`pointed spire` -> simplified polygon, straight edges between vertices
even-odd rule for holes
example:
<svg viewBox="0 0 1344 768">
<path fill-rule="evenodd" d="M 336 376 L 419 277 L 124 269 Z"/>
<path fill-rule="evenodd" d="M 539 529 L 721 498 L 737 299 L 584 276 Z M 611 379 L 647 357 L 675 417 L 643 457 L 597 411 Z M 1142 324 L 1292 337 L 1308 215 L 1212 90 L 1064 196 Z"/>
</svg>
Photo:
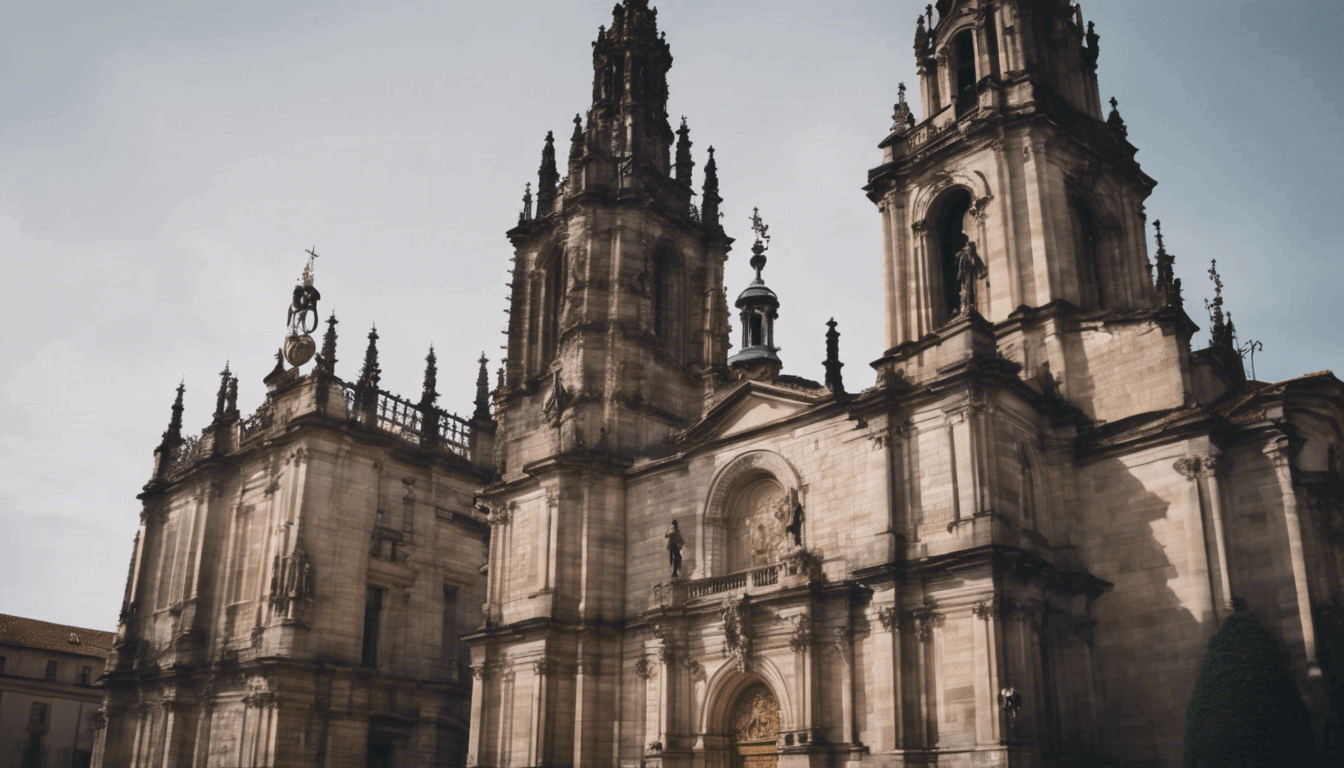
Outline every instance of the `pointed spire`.
<svg viewBox="0 0 1344 768">
<path fill-rule="evenodd" d="M 478 361 L 479 367 L 476 385 L 475 409 L 473 415 L 473 421 L 490 420 L 490 396 L 489 385 L 488 360 L 483 351 Z"/>
<path fill-rule="evenodd" d="M 223 419 L 225 415 L 228 396 L 229 384 L 232 377 L 228 361 L 220 374 L 221 378 L 220 385 L 217 394 L 216 408 L 213 417 L 214 421 L 217 422 Z"/>
<path fill-rule="evenodd" d="M 553 132 L 548 131 L 545 138 L 538 178 L 537 203 L 537 215 L 539 219 L 553 212 L 559 178 L 556 163 L 556 158 Z"/>
<path fill-rule="evenodd" d="M 317 367 L 324 373 L 334 376 L 334 367 L 336 362 L 337 336 L 336 326 L 338 321 L 333 310 L 327 321 L 327 327 L 323 337 L 322 347 L 317 359 Z"/>
<path fill-rule="evenodd" d="M 1210 320 L 1210 346 L 1234 350 L 1235 327 L 1232 322 L 1230 313 L 1224 313 L 1224 299 L 1222 294 L 1223 284 L 1221 277 L 1216 268 L 1216 258 L 1211 263 L 1208 273 L 1215 289 L 1213 300 L 1205 300 L 1205 307 L 1209 314 Z"/>
<path fill-rule="evenodd" d="M 714 149 L 711 145 L 708 149 L 708 158 L 705 168 L 705 179 L 703 189 L 702 221 L 706 227 L 712 231 L 719 230 L 719 205 L 722 201 L 718 194 L 719 184 Z"/>
<path fill-rule="evenodd" d="M 571 139 L 571 144 L 569 158 L 569 175 L 570 181 L 566 188 L 571 191 L 577 188 L 582 170 L 582 163 L 585 147 L 585 138 L 582 117 L 576 113 L 574 120 L 574 129 Z"/>
<path fill-rule="evenodd" d="M 1118 100 L 1112 96 L 1110 103 L 1112 109 L 1107 119 L 1107 123 L 1120 139 L 1127 139 L 1128 133 L 1127 127 L 1118 110 Z"/>
<path fill-rule="evenodd" d="M 238 413 L 237 407 L 238 385 L 239 381 L 237 375 L 232 375 L 229 380 L 226 398 L 226 415 L 237 417 Z"/>
<path fill-rule="evenodd" d="M 525 192 L 522 198 L 523 203 L 523 207 L 519 215 L 519 225 L 531 219 L 532 219 L 532 199 L 531 184 L 529 181 L 525 186 Z"/>
<path fill-rule="evenodd" d="M 929 57 L 931 54 L 930 46 L 931 42 L 929 33 L 925 25 L 925 17 L 921 14 L 918 19 L 915 33 L 914 48 L 917 61 L 921 61 Z"/>
<path fill-rule="evenodd" d="M 680 126 L 676 133 L 678 137 L 676 148 L 675 177 L 678 182 L 690 186 L 692 182 L 692 171 L 694 164 L 691 154 L 692 143 L 689 138 L 690 132 L 686 117 L 682 116 Z"/>
<path fill-rule="evenodd" d="M 432 344 L 425 359 L 426 363 L 420 405 L 422 409 L 432 408 L 437 400 L 438 395 L 437 388 L 437 358 Z"/>
<path fill-rule="evenodd" d="M 1154 222 L 1157 243 L 1155 288 L 1164 306 L 1181 307 L 1183 303 L 1181 292 L 1181 281 L 1174 276 L 1174 255 L 1168 252 L 1165 246 L 1160 220 Z"/>
<path fill-rule="evenodd" d="M 844 364 L 839 360 L 839 334 L 836 321 L 833 317 L 827 322 L 828 330 L 826 334 L 826 358 L 824 362 L 826 387 L 836 394 L 843 394 L 845 390 L 841 370 Z"/>
<path fill-rule="evenodd" d="M 664 179 L 670 176 L 669 157 L 674 138 L 667 116 L 667 74 L 673 62 L 667 41 L 657 33 L 657 11 L 648 6 L 647 0 L 625 0 L 614 6 L 611 27 L 602 29 L 593 45 L 593 99 L 588 128 L 594 150 L 613 159 L 631 159 L 635 176 L 651 185 L 657 185 L 659 175 Z"/>
<path fill-rule="evenodd" d="M 162 440 L 159 447 L 160 450 L 171 451 L 183 442 L 182 433 L 182 417 L 184 409 L 184 399 L 185 385 L 183 380 L 176 389 L 176 396 L 172 408 L 172 413 L 168 427 L 162 435 Z"/>
<path fill-rule="evenodd" d="M 380 382 L 381 372 L 379 365 L 377 344 L 378 336 L 375 324 L 368 335 L 368 343 L 358 385 L 373 388 L 377 388 Z"/>
</svg>

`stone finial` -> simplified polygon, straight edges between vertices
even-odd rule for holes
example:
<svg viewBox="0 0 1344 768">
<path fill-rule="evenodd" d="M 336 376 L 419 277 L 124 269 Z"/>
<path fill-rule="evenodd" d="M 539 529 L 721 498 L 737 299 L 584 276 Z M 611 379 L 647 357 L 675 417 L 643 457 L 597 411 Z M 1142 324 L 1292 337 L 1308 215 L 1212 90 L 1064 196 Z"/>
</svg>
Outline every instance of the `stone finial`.
<svg viewBox="0 0 1344 768">
<path fill-rule="evenodd" d="M 912 111 L 907 102 L 906 96 L 907 90 L 906 86 L 903 82 L 898 85 L 898 102 L 894 107 L 891 130 L 893 133 L 905 131 L 914 126 L 916 122 Z"/>
<path fill-rule="evenodd" d="M 1205 307 L 1209 314 L 1210 320 L 1210 345 L 1214 347 L 1221 347 L 1230 350 L 1235 350 L 1235 329 L 1230 312 L 1224 312 L 1223 284 L 1221 277 L 1216 268 L 1216 258 L 1211 263 L 1208 273 L 1215 288 L 1214 299 L 1205 301 Z"/>
<path fill-rule="evenodd" d="M 337 345 L 337 334 L 336 327 L 338 321 L 333 310 L 327 321 L 327 327 L 323 339 L 322 347 L 317 359 L 317 367 L 324 373 L 334 376 L 334 366 L 337 361 L 336 353 Z"/>
<path fill-rule="evenodd" d="M 183 380 L 177 388 L 175 400 L 172 406 L 172 413 L 168 427 L 162 435 L 160 450 L 166 450 L 171 451 L 183 442 L 182 433 L 182 417 L 184 409 L 184 399 L 185 385 Z"/>
<path fill-rule="evenodd" d="M 225 416 L 227 409 L 227 405 L 229 386 L 232 376 L 228 362 L 226 360 L 226 366 L 220 374 L 221 379 L 219 388 L 217 394 L 216 406 L 213 417 L 216 422 L 222 420 Z"/>
<path fill-rule="evenodd" d="M 359 386 L 375 388 L 379 386 L 381 375 L 378 359 L 377 341 L 379 337 L 374 325 L 368 335 L 368 344 L 359 380 Z"/>
<path fill-rule="evenodd" d="M 1112 108 L 1107 120 L 1108 126 L 1116 133 L 1119 138 L 1127 140 L 1128 132 L 1126 125 L 1118 110 L 1118 100 L 1113 97 L 1109 100 Z"/>
<path fill-rule="evenodd" d="M 478 361 L 479 367 L 476 385 L 475 409 L 473 413 L 473 420 L 490 420 L 490 393 L 489 389 L 488 360 L 483 351 Z"/>
<path fill-rule="evenodd" d="M 705 167 L 705 177 L 703 189 L 702 216 L 702 221 L 706 227 L 712 231 L 719 229 L 719 205 L 722 201 L 718 193 L 719 189 L 719 182 L 714 148 L 710 146 L 707 151 L 708 157 Z"/>
<path fill-rule="evenodd" d="M 1174 276 L 1174 255 L 1168 252 L 1165 246 L 1160 219 L 1154 222 L 1157 243 L 1155 288 L 1164 306 L 1179 307 L 1183 305 L 1180 279 Z"/>
<path fill-rule="evenodd" d="M 232 375 L 229 380 L 226 398 L 226 415 L 236 417 L 238 414 L 237 404 L 238 388 L 239 381 L 237 375 Z"/>
<path fill-rule="evenodd" d="M 675 177 L 677 181 L 688 186 L 692 183 L 692 172 L 694 164 L 691 154 L 692 143 L 689 138 L 690 132 L 685 115 L 683 115 L 679 129 L 675 132 L 678 137 L 676 148 Z"/>
<path fill-rule="evenodd" d="M 831 318 L 827 323 L 828 329 L 826 336 L 826 358 L 824 362 L 825 374 L 825 381 L 827 388 L 837 395 L 845 393 L 841 370 L 844 364 L 839 360 L 839 334 L 835 319 Z"/>
<path fill-rule="evenodd" d="M 426 363 L 421 399 L 419 404 L 423 408 L 432 408 L 437 400 L 438 395 L 437 388 L 437 358 L 432 344 L 425 359 Z"/>
<path fill-rule="evenodd" d="M 765 254 L 769 247 L 770 237 L 768 233 L 769 228 L 760 217 L 758 208 L 754 208 L 751 219 L 755 240 L 752 247 L 753 255 L 749 263 L 756 272 L 756 281 L 762 281 L 762 271 L 767 262 Z"/>
<path fill-rule="evenodd" d="M 548 131 L 545 138 L 538 178 L 537 203 L 537 214 L 539 218 L 553 212 L 559 179 L 557 168 L 553 132 Z"/>
<path fill-rule="evenodd" d="M 531 182 L 525 184 L 525 192 L 522 199 L 523 203 L 523 208 L 519 216 L 519 224 L 532 219 L 532 201 Z"/>
<path fill-rule="evenodd" d="M 582 117 L 576 113 L 574 120 L 574 130 L 571 137 L 571 144 L 569 156 L 569 175 L 570 181 L 567 187 L 571 192 L 579 182 L 582 165 L 581 165 L 585 149 L 585 138 Z"/>
<path fill-rule="evenodd" d="M 929 33 L 925 25 L 925 18 L 922 14 L 918 19 L 915 34 L 914 49 L 917 60 L 921 60 L 926 58 L 931 55 L 931 41 Z"/>
</svg>

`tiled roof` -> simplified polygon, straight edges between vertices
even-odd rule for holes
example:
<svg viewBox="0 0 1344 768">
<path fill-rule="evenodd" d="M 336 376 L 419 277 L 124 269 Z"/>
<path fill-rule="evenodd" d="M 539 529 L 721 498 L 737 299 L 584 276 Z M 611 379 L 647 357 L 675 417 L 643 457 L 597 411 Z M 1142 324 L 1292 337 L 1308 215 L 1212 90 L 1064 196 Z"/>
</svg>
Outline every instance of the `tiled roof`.
<svg viewBox="0 0 1344 768">
<path fill-rule="evenodd" d="M 115 633 L 63 625 L 4 614 L 0 614 L 0 644 L 52 651 L 99 658 L 105 657 L 113 642 Z"/>
</svg>

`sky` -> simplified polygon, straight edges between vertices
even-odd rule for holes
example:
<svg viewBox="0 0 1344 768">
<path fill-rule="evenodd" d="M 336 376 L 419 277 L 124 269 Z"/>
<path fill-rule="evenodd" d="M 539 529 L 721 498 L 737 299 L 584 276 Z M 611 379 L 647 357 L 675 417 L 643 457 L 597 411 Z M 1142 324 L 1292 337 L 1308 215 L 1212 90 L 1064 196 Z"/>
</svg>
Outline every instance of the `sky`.
<svg viewBox="0 0 1344 768">
<path fill-rule="evenodd" d="M 115 628 L 145 481 L 179 380 L 187 385 L 185 432 L 207 425 L 224 362 L 240 377 L 239 407 L 247 415 L 259 405 L 305 250 L 316 246 L 320 311 L 340 317 L 337 375 L 355 378 L 370 325 L 378 323 L 384 388 L 415 397 L 430 344 L 438 351 L 441 406 L 469 415 L 479 354 L 500 359 L 510 248 L 504 232 L 516 223 L 523 186 L 534 179 L 546 130 L 564 138 L 591 98 L 591 40 L 611 16 L 611 0 L 303 2 L 9 0 L 0 30 L 0 446 L 0 612 L 101 629 Z M 1216 257 L 1241 341 L 1258 340 L 1256 378 L 1274 380 L 1344 366 L 1340 209 L 1344 8 L 1335 0 L 1091 0 L 1083 8 L 1101 36 L 1102 98 L 1117 97 L 1144 170 L 1159 182 L 1146 210 L 1162 222 L 1193 320 L 1207 328 L 1208 263 Z M 747 284 L 750 210 L 758 206 L 774 237 L 766 278 L 782 299 L 776 331 L 786 372 L 821 380 L 826 319 L 838 320 L 848 389 L 870 386 L 882 343 L 880 216 L 860 189 L 877 164 L 900 81 L 915 87 L 912 30 L 924 3 L 901 0 L 666 0 L 654 3 L 672 51 L 669 112 L 690 122 L 698 189 L 707 146 L 716 146 L 726 230 L 739 241 L 726 271 L 730 296 Z"/>
</svg>

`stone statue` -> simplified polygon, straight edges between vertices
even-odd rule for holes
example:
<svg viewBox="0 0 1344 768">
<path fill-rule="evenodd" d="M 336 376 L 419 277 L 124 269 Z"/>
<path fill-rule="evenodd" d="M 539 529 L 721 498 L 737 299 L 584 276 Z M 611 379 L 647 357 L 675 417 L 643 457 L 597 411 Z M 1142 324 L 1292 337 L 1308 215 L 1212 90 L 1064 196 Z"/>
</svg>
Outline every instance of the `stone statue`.
<svg viewBox="0 0 1344 768">
<path fill-rule="evenodd" d="M 968 241 L 961 251 L 956 254 L 956 261 L 958 281 L 960 286 L 960 304 L 958 315 L 965 315 L 975 308 L 976 298 L 976 281 L 987 276 L 987 268 L 977 251 L 976 244 L 972 241 Z"/>
<path fill-rule="evenodd" d="M 684 545 L 684 539 L 679 529 L 678 521 L 673 519 L 665 535 L 666 542 L 672 574 L 672 578 L 678 578 L 683 559 L 682 552 Z"/>
</svg>

